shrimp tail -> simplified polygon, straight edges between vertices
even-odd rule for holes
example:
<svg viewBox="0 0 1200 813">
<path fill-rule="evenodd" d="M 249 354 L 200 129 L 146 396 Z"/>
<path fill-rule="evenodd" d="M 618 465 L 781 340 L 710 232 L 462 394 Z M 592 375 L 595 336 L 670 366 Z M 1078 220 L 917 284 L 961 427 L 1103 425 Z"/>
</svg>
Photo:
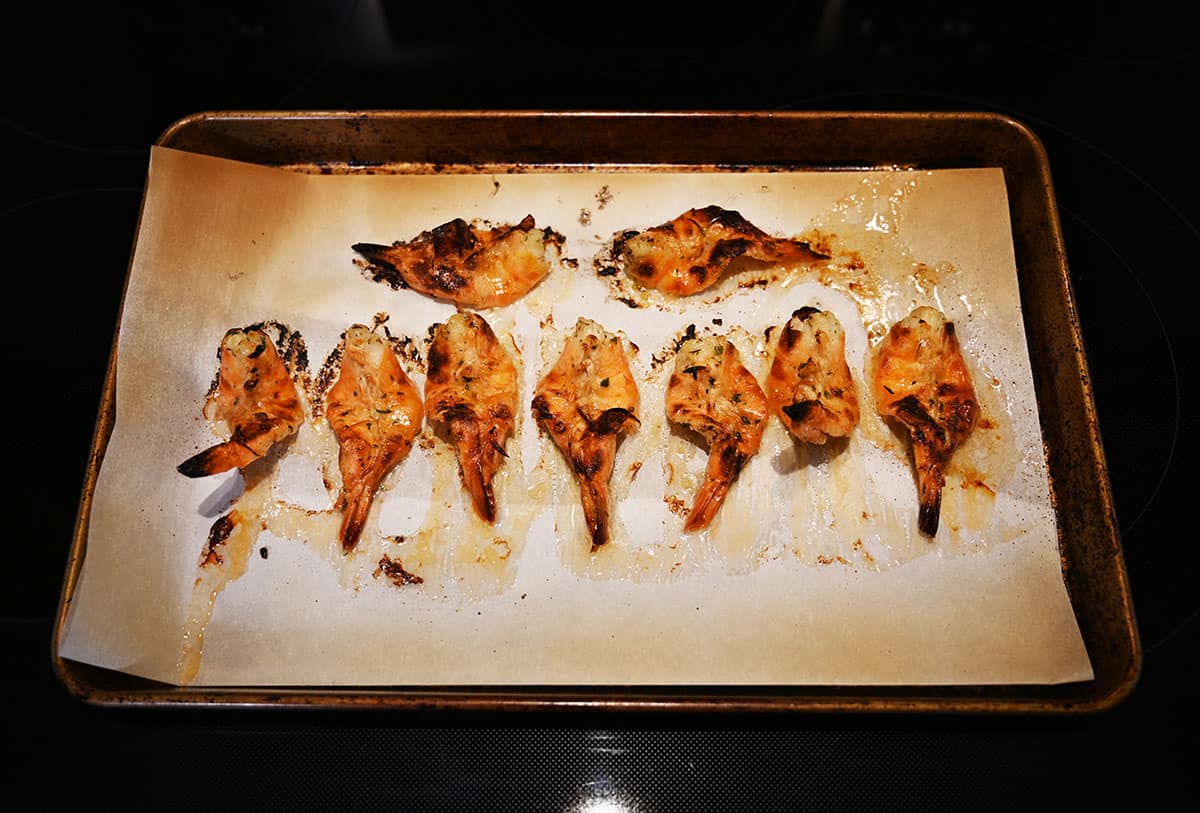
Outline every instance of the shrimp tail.
<svg viewBox="0 0 1200 813">
<path fill-rule="evenodd" d="M 576 476 L 580 485 L 581 501 L 594 552 L 609 541 L 609 485 L 619 434 L 628 423 L 637 419 L 631 410 L 615 407 L 607 410 L 595 421 L 590 421 L 588 431 L 575 449 L 572 458 Z"/>
<path fill-rule="evenodd" d="M 383 244 L 367 243 L 356 243 L 351 246 L 353 250 L 373 262 L 384 262 L 389 265 L 392 265 L 387 260 L 385 254 L 392 247 Z"/>
<path fill-rule="evenodd" d="M 916 398 L 909 396 L 897 403 L 897 415 L 908 428 L 912 437 L 913 453 L 917 479 L 919 504 L 918 525 L 920 532 L 931 538 L 936 535 L 940 521 L 941 500 L 944 483 L 944 468 L 948 453 L 944 450 L 943 431 L 921 406 Z"/>
<path fill-rule="evenodd" d="M 940 520 L 941 488 L 933 487 L 927 490 L 922 488 L 918 517 L 918 525 L 920 532 L 929 537 L 936 536 Z"/>
<path fill-rule="evenodd" d="M 590 550 L 594 552 L 609 541 L 609 495 L 607 483 L 604 479 L 590 477 L 579 477 L 581 502 L 592 545 Z"/>
<path fill-rule="evenodd" d="M 772 246 L 782 261 L 797 261 L 808 262 L 831 259 L 831 255 L 815 248 L 808 242 L 796 240 L 781 240 L 775 242 Z"/>
<path fill-rule="evenodd" d="M 373 502 L 374 488 L 364 485 L 355 489 L 344 498 L 343 515 L 340 532 L 340 537 L 344 553 L 348 553 L 355 549 L 364 528 L 366 520 Z"/>
<path fill-rule="evenodd" d="M 490 523 L 494 523 L 496 519 L 496 509 L 493 486 L 489 475 L 486 470 L 487 456 L 498 448 L 492 444 L 484 444 L 481 440 L 478 421 L 467 419 L 452 421 L 451 429 L 459 459 L 461 476 L 464 486 L 471 497 L 475 509 L 480 518 Z"/>
<path fill-rule="evenodd" d="M 913 445 L 914 459 L 916 466 L 919 504 L 918 525 L 920 532 L 931 538 L 935 536 L 939 526 L 942 495 L 944 484 L 944 467 L 935 450 L 926 444 Z"/>
<path fill-rule="evenodd" d="M 722 505 L 733 482 L 739 475 L 748 458 L 745 454 L 738 449 L 736 443 L 731 440 L 714 443 L 710 450 L 709 461 L 704 482 L 697 493 L 692 509 L 685 523 L 684 529 L 688 532 L 704 529 L 711 523 Z"/>
<path fill-rule="evenodd" d="M 198 478 L 212 475 L 243 467 L 259 458 L 259 455 L 243 444 L 232 440 L 211 447 L 193 456 L 177 466 L 177 471 L 190 478 Z"/>
<path fill-rule="evenodd" d="M 706 479 L 697 493 L 692 509 L 684 525 L 685 532 L 693 532 L 707 528 L 715 517 L 725 499 L 731 484 L 728 480 Z"/>
<path fill-rule="evenodd" d="M 464 462 L 461 467 L 464 485 L 471 497 L 475 509 L 480 518 L 493 525 L 496 520 L 496 509 L 493 484 L 485 478 L 482 463 L 478 455 L 469 462 Z"/>
<path fill-rule="evenodd" d="M 394 247 L 381 244 L 369 243 L 356 243 L 352 245 L 352 249 L 363 257 L 372 273 L 377 279 L 382 275 L 388 276 L 390 281 L 407 287 L 410 281 L 409 270 L 403 263 L 397 264 L 387 253 Z M 394 280 L 393 275 L 400 278 Z"/>
</svg>

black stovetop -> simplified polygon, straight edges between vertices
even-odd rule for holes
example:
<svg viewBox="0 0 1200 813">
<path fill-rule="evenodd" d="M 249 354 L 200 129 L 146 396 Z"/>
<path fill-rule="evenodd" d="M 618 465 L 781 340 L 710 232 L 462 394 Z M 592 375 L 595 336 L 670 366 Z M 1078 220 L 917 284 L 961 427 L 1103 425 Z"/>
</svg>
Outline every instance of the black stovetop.
<svg viewBox="0 0 1200 813">
<path fill-rule="evenodd" d="M 2 628 L 9 657 L 3 680 L 18 757 L 9 783 L 19 797 L 46 800 L 82 793 L 94 803 L 136 807 L 257 806 L 627 810 L 742 808 L 1029 809 L 1057 795 L 1103 801 L 1121 785 L 1136 790 L 1180 784 L 1197 751 L 1163 732 L 1190 732 L 1198 707 L 1190 665 L 1200 635 L 1185 474 L 1194 389 L 1189 370 L 1190 280 L 1200 248 L 1189 108 L 1200 66 L 1191 32 L 1166 4 L 1145 3 L 1110 11 L 1020 4 L 1003 13 L 950 3 L 919 11 L 871 1 L 797 4 L 783 13 L 756 3 L 695 13 L 626 4 L 566 16 L 555 6 L 414 9 L 400 2 L 209 3 L 202 9 L 148 1 L 119 7 L 53 1 L 6 15 L 3 51 L 5 90 L 0 116 L 5 177 L 0 205 L 13 323 L 9 341 L 17 367 L 8 403 L 17 480 Z M 1144 653 L 1143 675 L 1131 697 L 1110 712 L 1082 717 L 814 715 L 756 717 L 592 714 L 356 713 L 113 710 L 89 707 L 68 696 L 50 671 L 50 638 L 152 142 L 176 119 L 200 110 L 385 109 L 972 110 L 1004 113 L 1026 123 L 1045 144 L 1051 164 Z M 62 366 L 63 381 L 41 381 L 27 361 L 48 354 Z M 44 763 L 70 772 L 49 786 L 32 771 Z"/>
</svg>

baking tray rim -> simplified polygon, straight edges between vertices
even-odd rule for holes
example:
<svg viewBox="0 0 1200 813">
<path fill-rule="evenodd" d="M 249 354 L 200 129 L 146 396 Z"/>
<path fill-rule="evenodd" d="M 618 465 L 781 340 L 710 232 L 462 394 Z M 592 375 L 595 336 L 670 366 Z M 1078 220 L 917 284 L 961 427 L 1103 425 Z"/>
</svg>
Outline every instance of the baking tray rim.
<svg viewBox="0 0 1200 813">
<path fill-rule="evenodd" d="M 363 109 L 249 110 L 202 110 L 179 118 L 160 133 L 153 146 L 170 147 L 191 129 L 217 121 L 252 127 L 255 123 L 434 121 L 549 120 L 585 123 L 600 121 L 720 120 L 732 123 L 749 121 L 879 123 L 988 124 L 1013 132 L 1033 154 L 1059 281 L 1063 287 L 1075 361 L 1083 372 L 1080 392 L 1098 492 L 1113 558 L 1116 598 L 1121 606 L 1121 641 L 1128 661 L 1114 685 L 1099 693 L 1071 695 L 1072 688 L 1086 686 L 1096 681 L 1051 685 L 1036 684 L 819 686 L 807 684 L 761 686 L 500 686 L 176 687 L 65 659 L 59 653 L 59 644 L 86 550 L 87 525 L 95 484 L 114 419 L 116 352 L 125 295 L 121 299 L 53 630 L 50 655 L 54 674 L 71 696 L 90 705 L 110 707 L 237 708 L 402 708 L 411 710 L 512 711 L 576 710 L 750 712 L 881 712 L 1090 714 L 1108 711 L 1123 703 L 1137 687 L 1142 671 L 1142 652 L 1116 520 L 1109 478 L 1067 264 L 1047 152 L 1035 132 L 1016 118 L 992 111 L 720 110 L 532 110 Z M 785 160 L 778 166 L 749 161 L 740 165 L 811 170 L 911 166 L 914 162 L 820 162 L 814 166 Z M 682 163 L 658 161 L 648 165 L 672 170 L 702 167 L 740 168 L 736 162 Z M 570 163 L 511 161 L 503 162 L 520 171 L 562 168 Z M 145 202 L 144 187 L 124 282 L 127 287 Z M 622 164 L 602 160 L 587 163 L 600 169 Z"/>
</svg>

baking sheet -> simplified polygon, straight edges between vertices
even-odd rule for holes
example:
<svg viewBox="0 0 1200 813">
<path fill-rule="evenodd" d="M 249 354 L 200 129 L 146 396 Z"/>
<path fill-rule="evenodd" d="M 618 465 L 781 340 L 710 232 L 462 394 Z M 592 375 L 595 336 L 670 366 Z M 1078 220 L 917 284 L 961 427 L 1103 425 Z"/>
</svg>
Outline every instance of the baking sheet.
<svg viewBox="0 0 1200 813">
<path fill-rule="evenodd" d="M 1092 673 L 1063 584 L 1022 323 L 1002 173 L 999 169 L 830 173 L 557 173 L 342 176 L 307 175 L 156 148 L 118 341 L 116 423 L 95 489 L 85 559 L 61 641 L 61 656 L 167 682 L 199 685 L 884 684 L 1055 683 L 1089 679 Z M 589 556 L 568 469 L 525 414 L 500 486 L 501 518 L 495 530 L 473 525 L 457 487 L 454 455 L 431 434 L 387 481 L 359 553 L 347 559 L 336 550 L 328 477 L 335 450 L 320 421 L 309 422 L 287 452 L 254 472 L 245 494 L 239 474 L 189 482 L 173 466 L 215 439 L 199 411 L 215 370 L 215 347 L 227 328 L 271 320 L 301 334 L 314 370 L 350 324 L 385 317 L 390 332 L 412 338 L 411 372 L 420 383 L 420 349 L 429 327 L 454 309 L 371 281 L 354 265 L 350 244 L 408 239 L 455 216 L 513 223 L 528 213 L 564 234 L 566 262 L 522 303 L 486 315 L 521 355 L 525 405 L 537 379 L 580 314 L 627 334 L 643 389 L 643 425 L 620 449 L 616 468 L 617 528 L 611 546 Z M 941 307 L 959 328 L 989 422 L 955 458 L 938 539 L 931 544 L 915 534 L 916 497 L 903 443 L 865 409 L 863 425 L 846 447 L 833 452 L 799 449 L 775 425 L 709 533 L 684 537 L 670 499 L 687 501 L 704 451 L 672 431 L 655 408 L 671 365 L 666 350 L 687 326 L 729 332 L 753 366 L 768 361 L 764 331 L 806 303 L 834 310 L 847 328 L 851 365 L 861 377 L 875 336 L 918 303 Z M 695 205 L 735 208 L 771 234 L 810 233 L 833 249 L 836 261 L 826 272 L 744 276 L 686 304 L 644 296 L 594 268 L 615 231 L 658 224 Z M 265 526 L 214 577 L 196 566 L 211 524 L 235 500 L 260 507 Z M 374 573 L 385 552 L 426 579 L 400 587 Z"/>
</svg>

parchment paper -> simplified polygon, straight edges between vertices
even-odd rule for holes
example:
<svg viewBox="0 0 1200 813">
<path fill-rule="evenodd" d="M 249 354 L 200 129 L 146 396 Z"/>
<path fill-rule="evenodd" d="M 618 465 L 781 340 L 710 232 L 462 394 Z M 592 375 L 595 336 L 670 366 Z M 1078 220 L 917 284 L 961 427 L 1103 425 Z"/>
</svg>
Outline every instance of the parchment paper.
<svg viewBox="0 0 1200 813">
<path fill-rule="evenodd" d="M 999 169 L 910 172 L 598 173 L 327 175 L 299 173 L 155 148 L 118 339 L 115 428 L 96 485 L 85 556 L 61 643 L 61 656 L 167 682 L 201 685 L 704 684 L 940 684 L 1053 683 L 1091 679 L 1091 669 L 1064 586 L 1019 301 L 1003 177 Z M 520 427 L 499 485 L 501 519 L 492 530 L 470 520 L 457 483 L 453 454 L 432 430 L 383 485 L 359 552 L 344 558 L 335 547 L 336 446 L 319 416 L 309 419 L 294 442 L 254 470 L 259 485 L 246 491 L 239 472 L 191 481 L 174 466 L 219 439 L 199 412 L 216 372 L 218 343 L 227 329 L 269 320 L 301 335 L 313 378 L 348 326 L 386 317 L 386 330 L 413 339 L 406 369 L 423 384 L 422 340 L 454 307 L 370 280 L 356 264 L 352 243 L 406 240 L 455 217 L 513 224 L 527 214 L 565 235 L 564 261 L 525 301 L 484 314 L 517 354 L 523 371 Z M 709 533 L 684 537 L 669 498 L 688 501 L 706 452 L 666 424 L 660 399 L 671 345 L 687 326 L 730 334 L 762 381 L 770 354 L 769 330 L 805 303 L 833 310 L 846 326 L 850 364 L 862 384 L 874 340 L 918 304 L 935 305 L 955 321 L 988 419 L 956 457 L 944 497 L 942 529 L 932 542 L 916 533 L 916 490 L 904 438 L 888 430 L 865 403 L 862 425 L 848 444 L 827 450 L 800 448 L 774 423 Z M 642 390 L 642 427 L 621 445 L 614 476 L 615 524 L 612 549 L 589 556 L 569 470 L 528 414 L 531 390 L 580 315 L 627 337 Z M 678 303 L 630 290 L 623 275 L 597 275 L 614 233 L 663 223 L 687 209 L 713 204 L 736 210 L 768 233 L 824 240 L 836 257 L 833 272 L 732 277 L 711 293 Z M 265 518 L 244 551 L 229 550 L 217 579 L 197 565 L 214 520 L 250 496 Z M 374 569 L 384 553 L 426 579 L 399 586 Z"/>
</svg>

